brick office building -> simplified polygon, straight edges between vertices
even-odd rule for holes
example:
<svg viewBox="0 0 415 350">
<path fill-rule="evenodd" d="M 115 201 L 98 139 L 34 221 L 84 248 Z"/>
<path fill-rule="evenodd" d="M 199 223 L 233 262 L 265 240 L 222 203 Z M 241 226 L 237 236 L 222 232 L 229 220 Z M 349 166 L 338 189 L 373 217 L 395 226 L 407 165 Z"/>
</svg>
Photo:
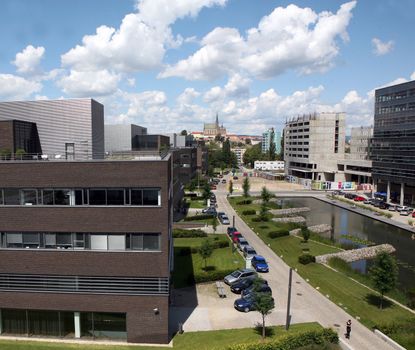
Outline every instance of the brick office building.
<svg viewBox="0 0 415 350">
<path fill-rule="evenodd" d="M 120 338 L 132 342 L 168 342 L 168 324 L 169 282 L 172 246 L 171 233 L 171 205 L 172 199 L 170 154 L 163 159 L 148 161 L 0 161 L 0 226 L 1 238 L 0 261 L 0 292 L 1 334 L 20 334 L 24 335 L 99 338 Z"/>
</svg>

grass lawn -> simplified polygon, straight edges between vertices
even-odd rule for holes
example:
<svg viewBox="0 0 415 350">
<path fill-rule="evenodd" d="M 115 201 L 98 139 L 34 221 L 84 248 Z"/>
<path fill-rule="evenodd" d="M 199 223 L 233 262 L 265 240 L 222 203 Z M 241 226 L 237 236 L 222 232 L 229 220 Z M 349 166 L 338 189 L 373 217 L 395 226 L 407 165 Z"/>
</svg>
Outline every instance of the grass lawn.
<svg viewBox="0 0 415 350">
<path fill-rule="evenodd" d="M 173 349 L 182 350 L 193 350 L 196 348 L 199 350 L 221 350 L 230 345 L 245 343 L 253 343 L 261 341 L 261 336 L 259 332 L 252 328 L 246 328 L 244 329 L 236 329 L 216 331 L 192 332 L 176 335 L 173 341 Z M 152 347 L 130 346 L 111 346 L 93 345 L 71 344 L 62 344 L 42 342 L 4 341 L 0 341 L 0 348 L 3 350 L 80 350 L 88 349 L 93 350 L 152 350 L 170 349 L 167 347 Z M 305 324 L 296 324 L 291 326 L 288 332 L 282 327 L 268 327 L 269 334 L 267 341 L 277 340 L 278 338 L 287 334 L 293 334 L 306 331 L 314 330 L 318 330 L 322 328 L 318 323 L 307 323 Z M 335 346 L 329 349 L 341 349 Z"/>
<path fill-rule="evenodd" d="M 205 202 L 202 200 L 190 200 L 192 201 L 188 201 L 188 202 L 190 206 L 190 208 L 201 209 L 205 208 L 206 206 Z"/>
<path fill-rule="evenodd" d="M 203 273 L 204 261 L 198 253 L 184 255 L 180 254 L 180 248 L 187 247 L 199 247 L 205 238 L 174 238 L 175 256 L 175 266 L 173 276 L 174 287 L 179 288 L 191 285 L 192 277 L 196 274 Z M 244 260 L 237 251 L 233 252 L 232 251 L 231 243 L 230 246 L 225 248 L 219 248 L 214 250 L 211 257 L 207 261 L 207 265 L 216 271 L 235 269 L 245 266 Z M 208 239 L 212 241 L 229 241 L 226 235 L 217 235 L 208 235 Z"/>
<path fill-rule="evenodd" d="M 258 232 L 261 239 L 271 247 L 275 253 L 282 257 L 285 262 L 292 267 L 297 269 L 299 274 L 304 278 L 309 280 L 311 285 L 315 287 L 319 287 L 319 291 L 324 295 L 328 294 L 331 300 L 337 304 L 342 304 L 342 307 L 355 317 L 359 316 L 361 322 L 370 328 L 377 324 L 409 322 L 415 325 L 415 316 L 404 309 L 394 304 L 390 303 L 381 311 L 378 307 L 378 296 L 370 291 L 366 288 L 351 280 L 342 273 L 336 272 L 320 264 L 313 263 L 307 265 L 303 265 L 298 262 L 298 256 L 301 255 L 305 246 L 309 247 L 309 253 L 313 255 L 319 255 L 338 251 L 340 248 L 324 245 L 310 241 L 305 244 L 299 238 L 288 236 L 272 239 L 268 237 L 267 232 L 277 229 L 289 229 L 289 225 L 279 224 L 272 222 L 268 222 L 256 223 L 251 221 L 254 216 L 241 215 L 241 212 L 249 207 L 251 209 L 259 210 L 259 205 L 239 205 L 235 204 L 242 198 L 231 198 L 230 202 L 240 215 L 255 232 Z M 396 332 L 389 334 L 402 345 L 409 349 L 415 349 L 415 333 L 406 333 L 403 337 L 402 335 L 405 329 L 397 327 Z"/>
</svg>

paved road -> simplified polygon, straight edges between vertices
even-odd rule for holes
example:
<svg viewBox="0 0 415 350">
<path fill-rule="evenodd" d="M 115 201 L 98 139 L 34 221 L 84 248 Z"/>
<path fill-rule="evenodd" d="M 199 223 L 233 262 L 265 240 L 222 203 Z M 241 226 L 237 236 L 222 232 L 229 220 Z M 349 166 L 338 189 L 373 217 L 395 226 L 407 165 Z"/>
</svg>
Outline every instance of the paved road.
<svg viewBox="0 0 415 350">
<path fill-rule="evenodd" d="M 325 327 L 332 327 L 337 330 L 342 340 L 355 350 L 370 350 L 393 349 L 387 344 L 355 319 L 344 310 L 339 306 L 332 302 L 311 286 L 296 273 L 293 271 L 292 299 L 291 303 L 293 323 L 304 322 L 304 319 L 310 319 L 318 322 Z M 274 292 L 274 296 L 276 300 L 276 313 L 286 310 L 288 290 L 288 282 L 289 268 L 282 259 L 275 254 L 245 223 L 237 214 L 226 199 L 226 188 L 219 187 L 216 192 L 219 211 L 225 211 L 232 221 L 232 216 L 235 216 L 235 224 L 238 229 L 256 250 L 261 255 L 265 256 L 270 267 L 270 273 L 264 276 L 269 282 Z M 350 341 L 344 338 L 345 326 L 348 319 L 352 319 L 352 333 Z"/>
</svg>

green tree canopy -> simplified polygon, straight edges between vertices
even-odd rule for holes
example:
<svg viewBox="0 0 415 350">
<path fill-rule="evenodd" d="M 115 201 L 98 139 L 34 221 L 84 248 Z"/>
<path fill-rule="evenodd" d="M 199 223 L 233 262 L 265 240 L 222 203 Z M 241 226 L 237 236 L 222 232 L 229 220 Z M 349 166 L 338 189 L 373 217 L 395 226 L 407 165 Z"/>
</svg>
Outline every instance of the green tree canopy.
<svg viewBox="0 0 415 350">
<path fill-rule="evenodd" d="M 230 195 L 232 195 L 233 191 L 233 181 L 231 180 L 229 180 L 228 189 Z"/>
<path fill-rule="evenodd" d="M 374 265 L 370 268 L 369 273 L 372 280 L 373 280 L 375 289 L 381 294 L 380 308 L 381 310 L 383 306 L 383 302 L 384 294 L 390 291 L 396 286 L 398 274 L 398 269 L 396 261 L 394 257 L 389 254 L 385 252 L 380 252 L 374 260 Z"/>
<path fill-rule="evenodd" d="M 204 187 L 203 185 L 203 189 L 202 196 L 205 202 L 206 204 L 209 197 L 210 198 L 212 192 L 209 184 L 208 183 L 205 183 Z"/>
<path fill-rule="evenodd" d="M 261 196 L 262 202 L 266 205 L 268 204 L 272 196 L 272 195 L 267 189 L 265 186 L 263 186 L 261 192 Z"/>
<path fill-rule="evenodd" d="M 275 304 L 274 300 L 270 294 L 266 293 L 255 293 L 254 300 L 254 304 L 255 310 L 261 314 L 262 318 L 262 337 L 263 341 L 265 339 L 266 331 L 265 317 L 271 313 L 275 306 Z"/>
<path fill-rule="evenodd" d="M 274 137 L 275 139 L 275 133 L 273 128 L 270 134 L 270 144 L 268 152 L 268 157 L 270 161 L 271 161 L 275 160 L 276 156 L 276 147 Z"/>
<path fill-rule="evenodd" d="M 187 136 L 188 135 L 187 130 L 186 131 L 185 129 L 181 131 L 180 135 L 185 136 Z"/>
</svg>

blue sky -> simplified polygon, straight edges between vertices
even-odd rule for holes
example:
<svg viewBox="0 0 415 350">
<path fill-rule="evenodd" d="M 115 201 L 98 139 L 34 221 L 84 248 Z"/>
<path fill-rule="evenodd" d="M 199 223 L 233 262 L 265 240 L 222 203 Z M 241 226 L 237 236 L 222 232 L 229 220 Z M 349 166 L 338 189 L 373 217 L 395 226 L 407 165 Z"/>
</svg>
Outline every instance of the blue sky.
<svg viewBox="0 0 415 350">
<path fill-rule="evenodd" d="M 331 111 L 346 112 L 348 127 L 372 124 L 373 117 L 373 90 L 378 87 L 415 79 L 415 50 L 411 33 L 415 17 L 415 2 L 411 0 L 348 1 L 198 0 L 1 0 L 0 5 L 0 101 L 55 98 L 92 97 L 105 104 L 106 123 L 135 123 L 148 127 L 150 132 L 197 131 L 203 129 L 203 122 L 213 121 L 216 111 L 230 133 L 259 134 L 266 128 L 273 126 L 281 129 L 286 118 L 304 113 Z"/>
</svg>

